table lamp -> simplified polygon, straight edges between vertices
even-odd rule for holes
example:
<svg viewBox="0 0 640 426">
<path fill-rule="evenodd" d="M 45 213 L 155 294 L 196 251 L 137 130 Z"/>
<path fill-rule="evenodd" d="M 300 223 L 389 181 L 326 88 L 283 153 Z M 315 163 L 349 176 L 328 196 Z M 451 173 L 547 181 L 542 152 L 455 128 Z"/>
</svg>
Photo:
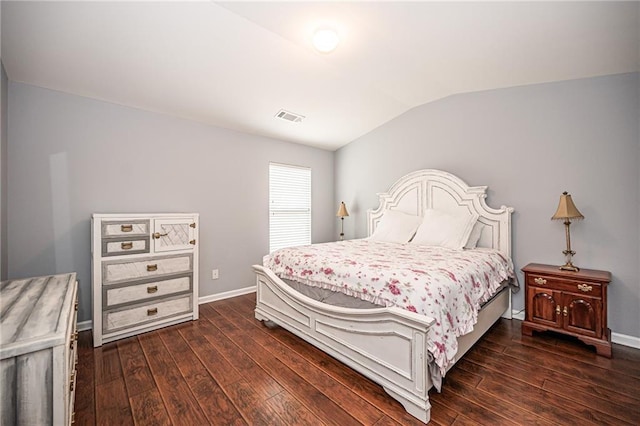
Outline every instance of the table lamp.
<svg viewBox="0 0 640 426">
<path fill-rule="evenodd" d="M 580 269 L 572 264 L 572 256 L 576 253 L 571 249 L 570 234 L 570 229 L 571 219 L 584 219 L 584 217 L 578 210 L 573 202 L 570 194 L 565 191 L 561 196 L 557 210 L 551 219 L 554 220 L 564 220 L 566 239 L 567 249 L 563 251 L 566 258 L 566 263 L 560 267 L 561 270 L 576 271 Z"/>
<path fill-rule="evenodd" d="M 349 215 L 346 206 L 344 202 L 341 202 L 338 212 L 336 213 L 336 217 L 339 217 L 341 220 L 341 227 L 340 240 L 342 241 L 344 237 L 344 228 L 343 230 L 344 222 L 344 217 L 348 217 Z"/>
</svg>

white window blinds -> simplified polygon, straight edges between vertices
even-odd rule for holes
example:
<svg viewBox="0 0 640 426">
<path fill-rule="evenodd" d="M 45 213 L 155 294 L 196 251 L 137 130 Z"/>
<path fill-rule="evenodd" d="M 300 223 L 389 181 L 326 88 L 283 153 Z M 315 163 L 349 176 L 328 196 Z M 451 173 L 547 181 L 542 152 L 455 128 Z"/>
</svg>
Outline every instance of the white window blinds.
<svg viewBox="0 0 640 426">
<path fill-rule="evenodd" d="M 307 168 L 280 164 L 270 163 L 269 168 L 269 182 L 270 248 L 270 252 L 286 247 L 309 244 L 311 243 L 311 169 Z"/>
</svg>

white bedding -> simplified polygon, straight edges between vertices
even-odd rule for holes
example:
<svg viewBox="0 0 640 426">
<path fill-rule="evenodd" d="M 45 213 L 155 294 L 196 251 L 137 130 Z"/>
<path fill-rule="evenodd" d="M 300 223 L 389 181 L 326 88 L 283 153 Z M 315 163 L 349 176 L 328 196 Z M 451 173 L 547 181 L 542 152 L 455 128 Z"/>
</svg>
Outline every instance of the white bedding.
<svg viewBox="0 0 640 426">
<path fill-rule="evenodd" d="M 490 299 L 503 282 L 513 276 L 513 266 L 511 260 L 496 250 L 488 249 L 460 250 L 412 244 L 401 244 L 362 239 L 281 249 L 264 257 L 263 264 L 281 278 L 344 293 L 379 305 L 400 307 L 435 319 L 434 325 L 429 329 L 428 349 L 439 369 L 442 376 L 453 362 L 458 347 L 456 338 L 472 331 L 481 304 Z"/>
</svg>

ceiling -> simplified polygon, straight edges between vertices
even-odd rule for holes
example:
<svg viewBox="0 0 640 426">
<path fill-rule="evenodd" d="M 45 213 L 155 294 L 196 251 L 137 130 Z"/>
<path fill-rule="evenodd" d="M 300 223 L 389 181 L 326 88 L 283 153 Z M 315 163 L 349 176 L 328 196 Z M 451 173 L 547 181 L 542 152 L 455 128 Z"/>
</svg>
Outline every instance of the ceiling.
<svg viewBox="0 0 640 426">
<path fill-rule="evenodd" d="M 206 1 L 112 2 L 2 1 L 1 57 L 10 80 L 190 119 L 231 129 L 332 150 L 342 146 L 416 106 L 454 94 L 514 86 L 637 71 L 640 63 L 640 3 L 584 2 L 407 2 L 214 2 Z M 337 28 L 342 42 L 332 54 L 317 53 L 309 40 L 315 27 L 329 24 Z M 307 117 L 302 123 L 290 123 L 273 117 L 282 108 Z"/>
</svg>

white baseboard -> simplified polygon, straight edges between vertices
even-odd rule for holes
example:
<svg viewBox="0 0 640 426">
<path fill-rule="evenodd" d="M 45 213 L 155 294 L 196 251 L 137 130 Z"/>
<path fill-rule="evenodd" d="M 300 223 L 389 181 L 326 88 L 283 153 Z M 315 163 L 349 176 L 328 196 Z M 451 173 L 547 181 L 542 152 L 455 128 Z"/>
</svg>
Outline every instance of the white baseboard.
<svg viewBox="0 0 640 426">
<path fill-rule="evenodd" d="M 636 337 L 613 332 L 611 334 L 611 339 L 612 343 L 614 343 L 634 348 L 640 349 L 640 337 Z M 512 313 L 512 319 L 525 320 L 525 313 L 524 309 L 519 311 L 513 310 Z"/>
<path fill-rule="evenodd" d="M 640 337 L 636 337 L 622 334 L 618 333 L 612 332 L 611 337 L 612 342 L 618 344 L 635 348 L 640 349 Z"/>
<path fill-rule="evenodd" d="M 211 302 L 230 298 L 252 293 L 256 291 L 256 286 L 252 286 L 244 288 L 201 297 L 198 300 L 198 304 L 202 304 Z M 92 329 L 92 320 L 87 320 L 85 321 L 78 322 L 77 327 L 78 331 L 86 331 Z"/>
<path fill-rule="evenodd" d="M 91 330 L 92 328 L 92 320 L 87 320 L 85 321 L 79 322 L 77 323 L 77 327 L 78 331 L 82 331 Z"/>
<path fill-rule="evenodd" d="M 251 293 L 256 292 L 256 286 L 251 286 L 244 288 L 215 294 L 201 297 L 199 298 L 198 303 L 201 304 L 208 303 L 220 300 L 226 299 L 243 295 Z"/>
<path fill-rule="evenodd" d="M 255 292 L 257 287 L 251 286 L 245 288 L 201 297 L 197 300 L 199 304 L 203 304 L 239 296 Z M 611 334 L 612 342 L 618 344 L 634 348 L 640 349 L 640 337 L 631 336 L 613 332 Z M 92 329 L 92 320 L 85 320 L 87 321 L 78 322 L 78 331 L 84 331 Z M 520 310 L 512 310 L 512 319 L 524 320 L 525 316 L 524 309 Z"/>
</svg>

